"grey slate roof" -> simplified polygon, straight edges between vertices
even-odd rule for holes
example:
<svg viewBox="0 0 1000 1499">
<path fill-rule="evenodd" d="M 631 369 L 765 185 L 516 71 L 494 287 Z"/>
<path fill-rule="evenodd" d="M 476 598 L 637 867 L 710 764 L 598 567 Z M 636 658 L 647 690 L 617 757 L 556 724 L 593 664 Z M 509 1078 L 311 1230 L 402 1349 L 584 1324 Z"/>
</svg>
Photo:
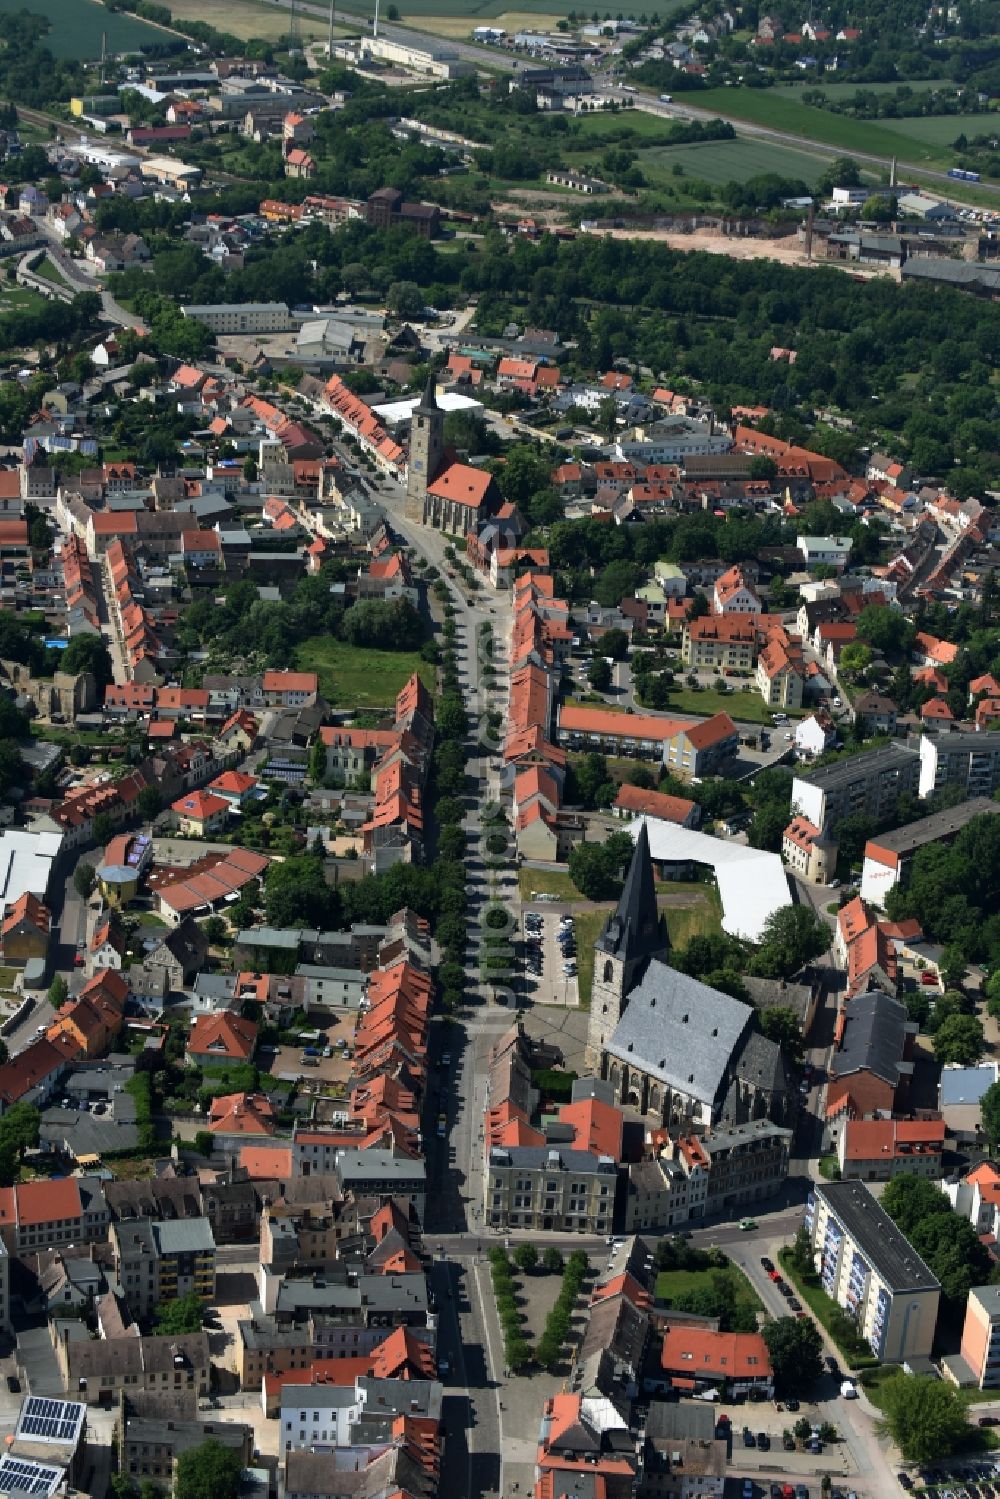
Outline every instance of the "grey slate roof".
<svg viewBox="0 0 1000 1499">
<path fill-rule="evenodd" d="M 898 1082 L 906 1035 L 907 1013 L 904 1005 L 879 990 L 874 990 L 854 997 L 845 1008 L 845 1020 L 843 1036 L 840 1046 L 832 1055 L 829 1070 L 832 1077 L 840 1078 L 862 1070 L 870 1071 L 894 1087 Z"/>
<path fill-rule="evenodd" d="M 752 1022 L 753 1010 L 744 1004 L 654 959 L 628 1001 L 628 1005 L 606 1048 L 608 1054 L 704 1104 L 713 1105 L 721 1091 L 730 1062 Z"/>
</svg>

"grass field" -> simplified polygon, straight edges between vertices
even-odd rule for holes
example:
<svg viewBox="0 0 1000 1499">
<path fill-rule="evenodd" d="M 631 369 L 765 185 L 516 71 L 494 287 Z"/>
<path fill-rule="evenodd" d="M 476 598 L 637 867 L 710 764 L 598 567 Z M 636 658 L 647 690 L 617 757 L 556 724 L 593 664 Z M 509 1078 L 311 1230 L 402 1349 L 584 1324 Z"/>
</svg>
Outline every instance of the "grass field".
<svg viewBox="0 0 1000 1499">
<path fill-rule="evenodd" d="M 138 51 L 142 45 L 164 42 L 168 36 L 162 29 L 122 12 L 116 13 L 107 10 L 95 0 L 0 0 L 0 12 L 11 13 L 24 10 L 46 17 L 52 25 L 44 41 L 56 57 L 71 57 L 84 62 L 100 59 L 103 32 L 107 32 L 108 52 Z"/>
<path fill-rule="evenodd" d="M 429 687 L 434 688 L 435 668 L 420 659 L 416 652 L 393 652 L 354 647 L 326 636 L 317 636 L 302 642 L 296 651 L 295 667 L 299 670 L 315 670 L 319 675 L 320 692 L 331 705 L 342 707 L 391 707 L 399 691 L 415 670 Z"/>
<path fill-rule="evenodd" d="M 12 286 L 4 286 L 0 293 L 0 312 L 25 311 L 33 310 L 39 307 L 45 300 L 40 293 L 27 288 Z"/>
<path fill-rule="evenodd" d="M 809 106 L 776 91 L 720 88 L 698 93 L 698 108 L 717 110 L 724 116 L 744 120 L 848 152 L 857 151 L 898 158 L 914 164 L 947 162 L 950 154 L 940 146 L 933 147 L 907 135 L 907 125 L 920 122 L 902 120 L 870 123 Z"/>
<path fill-rule="evenodd" d="M 730 1286 L 734 1305 L 742 1304 L 755 1313 L 763 1310 L 762 1304 L 745 1275 L 734 1264 L 730 1263 L 723 1269 L 661 1271 L 657 1276 L 655 1288 L 656 1299 L 660 1301 L 671 1301 L 678 1296 L 711 1288 L 717 1276 L 725 1276 Z"/>
<path fill-rule="evenodd" d="M 797 84 L 776 84 L 772 92 L 790 97 L 801 96 L 803 90 L 820 89 L 830 100 L 851 99 L 859 91 L 875 94 L 893 93 L 899 86 L 898 82 L 872 83 L 861 84 L 854 82 L 829 83 L 824 80 L 813 79 Z M 910 85 L 915 93 L 922 93 L 943 88 L 955 88 L 954 81 L 945 79 L 917 80 Z"/>
<path fill-rule="evenodd" d="M 675 146 L 661 146 L 639 150 L 639 166 L 652 181 L 657 174 L 669 178 L 674 165 L 680 165 L 686 175 L 703 179 L 709 183 L 721 185 L 733 181 L 743 181 L 762 174 L 775 173 L 790 179 L 800 179 L 812 188 L 829 164 L 828 158 L 763 141 L 738 139 L 733 141 L 709 142 Z"/>
<path fill-rule="evenodd" d="M 721 905 L 717 891 L 713 885 L 698 882 L 671 884 L 659 888 L 658 905 L 661 912 L 665 917 L 672 947 L 682 949 L 694 936 L 717 935 L 721 933 Z M 692 904 L 674 905 L 663 893 L 665 889 L 687 893 L 692 899 Z"/>
<path fill-rule="evenodd" d="M 595 955 L 595 945 L 607 918 L 607 912 L 599 908 L 574 912 L 575 933 L 577 944 L 578 989 L 581 1007 L 588 1008 L 591 1000 Z"/>
<path fill-rule="evenodd" d="M 280 9 L 264 0 L 168 0 L 172 16 L 180 20 L 201 21 L 246 40 L 257 39 L 274 42 L 288 35 L 289 17 L 287 9 Z M 303 42 L 327 39 L 328 23 L 300 8 L 299 23 Z"/>
<path fill-rule="evenodd" d="M 709 716 L 718 712 L 725 712 L 735 719 L 767 725 L 772 723 L 771 713 L 759 693 L 745 690 L 728 693 L 720 693 L 710 688 L 698 690 L 685 689 L 671 689 L 670 698 L 670 709 L 679 712 Z M 796 716 L 794 709 L 790 716 Z"/>
<path fill-rule="evenodd" d="M 35 274 L 58 285 L 67 285 L 66 279 L 56 264 L 46 255 L 35 268 Z"/>
<path fill-rule="evenodd" d="M 554 869 L 522 868 L 519 871 L 519 891 L 522 900 L 532 900 L 532 891 L 537 894 L 556 895 L 560 900 L 577 901 L 583 898 L 566 871 Z"/>
</svg>

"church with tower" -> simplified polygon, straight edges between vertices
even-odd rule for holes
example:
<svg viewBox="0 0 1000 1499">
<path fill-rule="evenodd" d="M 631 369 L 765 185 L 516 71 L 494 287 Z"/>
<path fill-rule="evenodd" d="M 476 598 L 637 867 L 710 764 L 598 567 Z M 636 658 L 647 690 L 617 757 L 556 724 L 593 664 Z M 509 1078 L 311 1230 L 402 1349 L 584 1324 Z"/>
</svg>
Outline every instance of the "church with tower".
<svg viewBox="0 0 1000 1499">
<path fill-rule="evenodd" d="M 658 911 L 646 824 L 641 824 L 622 893 L 596 944 L 586 1062 L 613 1085 L 616 1102 L 649 1117 L 656 1125 L 707 1130 L 721 1123 L 738 1124 L 761 1117 L 784 1125 L 793 1101 L 781 1048 L 761 1033 L 754 1008 L 669 966 L 670 943 Z"/>
<path fill-rule="evenodd" d="M 496 513 L 502 504 L 502 497 L 492 475 L 456 460 L 446 449 L 444 441 L 444 413 L 437 404 L 435 378 L 431 371 L 422 399 L 413 411 L 411 419 L 405 509 L 406 518 L 463 538 L 470 532 L 475 532 L 480 521 Z"/>
</svg>

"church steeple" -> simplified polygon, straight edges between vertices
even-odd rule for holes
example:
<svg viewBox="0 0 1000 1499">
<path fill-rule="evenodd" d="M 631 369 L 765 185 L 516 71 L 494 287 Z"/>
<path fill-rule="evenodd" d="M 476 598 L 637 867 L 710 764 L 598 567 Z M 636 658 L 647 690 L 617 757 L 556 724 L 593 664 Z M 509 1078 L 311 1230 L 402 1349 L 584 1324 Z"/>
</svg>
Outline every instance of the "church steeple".
<svg viewBox="0 0 1000 1499">
<path fill-rule="evenodd" d="M 633 963 L 669 949 L 669 940 L 661 929 L 657 907 L 650 851 L 646 823 L 642 822 L 618 906 L 609 918 L 597 943 L 597 950 L 616 957 L 626 963 Z"/>
<path fill-rule="evenodd" d="M 439 410 L 436 399 L 436 374 L 432 368 L 428 373 L 424 394 L 417 409 L 423 412 L 435 412 Z"/>
<path fill-rule="evenodd" d="M 641 979 L 651 959 L 666 957 L 670 946 L 666 931 L 659 918 L 647 829 L 644 821 L 640 827 L 622 893 L 616 909 L 611 913 L 595 946 L 595 961 L 586 1057 L 589 1066 L 601 1067 L 604 1050 L 627 1006 L 629 996 Z"/>
</svg>

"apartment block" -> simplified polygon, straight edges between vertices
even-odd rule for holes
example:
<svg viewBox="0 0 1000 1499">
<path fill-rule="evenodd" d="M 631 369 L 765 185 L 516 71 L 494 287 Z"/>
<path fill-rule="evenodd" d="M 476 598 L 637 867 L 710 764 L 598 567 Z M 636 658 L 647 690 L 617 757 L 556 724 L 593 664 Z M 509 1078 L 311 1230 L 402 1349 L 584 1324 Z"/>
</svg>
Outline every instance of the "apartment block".
<svg viewBox="0 0 1000 1499">
<path fill-rule="evenodd" d="M 947 843 L 952 841 L 970 821 L 977 817 L 1000 815 L 1000 804 L 987 796 L 978 796 L 955 807 L 949 808 L 869 840 L 865 847 L 861 891 L 862 899 L 883 907 L 887 893 L 897 885 L 907 885 L 914 857 L 921 848 L 931 843 Z"/>
<path fill-rule="evenodd" d="M 919 748 L 919 794 L 925 797 L 947 785 L 958 785 L 968 797 L 991 797 L 1000 786 L 1000 735 L 952 725 L 938 728 L 921 736 Z"/>
<path fill-rule="evenodd" d="M 750 671 L 756 659 L 759 633 L 754 615 L 716 615 L 700 617 L 684 624 L 682 647 L 682 660 L 687 667 L 693 669 L 735 669 Z"/>
<path fill-rule="evenodd" d="M 792 789 L 792 811 L 800 814 L 816 827 L 825 832 L 853 813 L 864 813 L 876 819 L 888 817 L 894 810 L 903 792 L 917 793 L 921 773 L 922 749 L 920 755 L 909 745 L 890 745 L 858 753 L 794 778 Z"/>
<path fill-rule="evenodd" d="M 863 1182 L 847 1181 L 816 1184 L 807 1202 L 805 1224 L 810 1236 L 823 1290 L 855 1319 L 859 1330 L 879 1359 L 890 1364 L 931 1354 L 940 1296 L 938 1281 Z"/>
<path fill-rule="evenodd" d="M 206 1218 L 157 1222 L 144 1219 L 112 1224 L 111 1239 L 115 1260 L 115 1272 L 133 1316 L 139 1321 L 151 1316 L 158 1302 L 194 1293 L 202 1300 L 211 1300 L 215 1292 L 215 1265 L 216 1247 L 211 1227 Z"/>
<path fill-rule="evenodd" d="M 1000 1385 L 1000 1286 L 987 1285 L 973 1288 L 969 1294 L 961 1342 L 961 1358 L 967 1366 L 979 1388 L 984 1389 Z"/>
<path fill-rule="evenodd" d="M 618 1164 L 612 1159 L 581 1151 L 536 1146 L 494 1147 L 489 1152 L 484 1188 L 487 1221 L 494 1227 L 527 1228 L 542 1231 L 609 1233 L 612 1227 Z"/>
</svg>

